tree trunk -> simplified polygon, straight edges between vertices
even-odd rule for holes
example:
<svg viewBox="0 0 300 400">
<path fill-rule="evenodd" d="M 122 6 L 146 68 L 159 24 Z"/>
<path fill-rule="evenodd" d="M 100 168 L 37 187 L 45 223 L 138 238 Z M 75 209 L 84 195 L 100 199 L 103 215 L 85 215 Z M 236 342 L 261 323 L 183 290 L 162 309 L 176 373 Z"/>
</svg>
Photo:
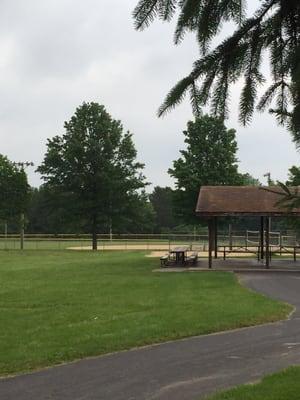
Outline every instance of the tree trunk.
<svg viewBox="0 0 300 400">
<path fill-rule="evenodd" d="M 92 221 L 92 247 L 93 251 L 96 251 L 97 249 L 97 219 L 96 215 L 94 215 Z"/>
</svg>

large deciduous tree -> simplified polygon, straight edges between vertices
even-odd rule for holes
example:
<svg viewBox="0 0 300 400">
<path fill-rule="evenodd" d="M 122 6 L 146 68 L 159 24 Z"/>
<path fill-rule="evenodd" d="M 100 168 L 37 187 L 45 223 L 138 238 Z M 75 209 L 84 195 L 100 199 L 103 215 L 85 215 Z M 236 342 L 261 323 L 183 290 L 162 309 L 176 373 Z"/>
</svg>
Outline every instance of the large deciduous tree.
<svg viewBox="0 0 300 400">
<path fill-rule="evenodd" d="M 11 162 L 8 158 L 0 154 L 0 220 L 7 221 L 14 219 L 19 218 L 21 214 L 25 212 L 27 207 L 29 196 L 29 187 L 26 174 L 22 168 L 18 167 L 15 163 Z"/>
<path fill-rule="evenodd" d="M 178 216 L 186 223 L 196 223 L 195 210 L 199 189 L 203 185 L 241 185 L 243 182 L 242 176 L 238 173 L 237 158 L 236 159 L 237 143 L 235 137 L 235 130 L 231 129 L 227 130 L 222 120 L 218 118 L 205 115 L 187 123 L 187 130 L 183 132 L 187 149 L 181 151 L 181 157 L 177 160 L 173 162 L 173 168 L 169 169 L 169 174 L 175 178 L 176 185 L 175 200 L 175 209 Z"/>
<path fill-rule="evenodd" d="M 300 145 L 300 0 L 261 0 L 258 9 L 251 15 L 246 15 L 246 0 L 140 0 L 133 13 L 137 30 L 146 27 L 157 17 L 165 21 L 171 20 L 173 16 L 178 16 L 174 39 L 176 44 L 180 43 L 186 32 L 195 32 L 201 55 L 195 62 L 190 74 L 177 83 L 167 96 L 159 111 L 159 116 L 181 102 L 185 95 L 189 92 L 194 110 L 198 115 L 201 106 L 210 103 L 213 113 L 224 118 L 228 112 L 228 102 L 230 85 L 236 82 L 241 77 L 245 78 L 240 100 L 240 120 L 244 125 L 250 121 L 256 106 L 260 110 L 264 110 L 269 107 L 271 113 L 275 114 L 279 123 L 287 125 L 292 132 L 296 143 Z M 261 71 L 262 60 L 265 53 L 269 57 L 272 81 L 258 103 L 256 103 L 258 88 L 265 80 Z M 228 21 L 236 25 L 230 37 L 218 43 L 216 39 L 224 23 Z"/>
<path fill-rule="evenodd" d="M 48 140 L 47 151 L 42 164 L 38 169 L 47 186 L 61 193 L 68 202 L 72 212 L 89 219 L 93 243 L 93 249 L 97 250 L 97 233 L 99 225 L 111 227 L 131 211 L 132 207 L 136 207 L 136 200 L 139 196 L 139 189 L 145 188 L 145 178 L 142 174 L 143 164 L 136 161 L 137 153 L 132 140 L 132 136 L 129 132 L 124 133 L 121 122 L 112 118 L 106 111 L 104 106 L 93 102 L 82 104 L 75 112 L 70 121 L 64 123 L 65 133 L 61 136 L 56 136 Z"/>
</svg>

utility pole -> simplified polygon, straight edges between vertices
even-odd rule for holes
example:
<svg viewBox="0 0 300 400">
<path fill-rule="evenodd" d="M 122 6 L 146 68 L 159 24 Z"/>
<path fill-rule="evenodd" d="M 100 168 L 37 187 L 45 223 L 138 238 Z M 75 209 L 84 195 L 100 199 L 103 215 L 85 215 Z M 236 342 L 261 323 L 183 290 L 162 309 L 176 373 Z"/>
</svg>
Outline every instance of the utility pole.
<svg viewBox="0 0 300 400">
<path fill-rule="evenodd" d="M 25 216 L 23 211 L 20 216 L 20 249 L 23 250 L 24 248 L 24 244 L 25 226 Z M 33 162 L 29 162 L 25 161 L 27 162 L 15 162 L 14 165 L 18 167 L 23 171 L 25 171 L 25 168 L 34 166 L 34 164 Z"/>
<path fill-rule="evenodd" d="M 266 173 L 262 176 L 267 177 L 267 180 L 268 186 L 271 186 L 272 182 L 271 177 L 271 173 L 269 172 Z"/>
</svg>

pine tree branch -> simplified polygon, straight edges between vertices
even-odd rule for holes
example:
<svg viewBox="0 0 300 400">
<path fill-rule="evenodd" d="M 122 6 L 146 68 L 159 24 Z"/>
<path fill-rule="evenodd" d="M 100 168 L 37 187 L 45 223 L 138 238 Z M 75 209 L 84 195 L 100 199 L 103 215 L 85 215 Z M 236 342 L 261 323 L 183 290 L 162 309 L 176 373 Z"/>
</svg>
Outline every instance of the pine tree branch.
<svg viewBox="0 0 300 400">
<path fill-rule="evenodd" d="M 136 7 L 135 8 L 132 15 L 135 21 L 135 29 L 140 30 L 142 30 L 150 25 L 151 21 L 152 23 L 157 13 L 157 5 L 159 1 L 160 0 L 140 0 Z"/>
<path fill-rule="evenodd" d="M 213 68 L 217 63 L 218 67 L 215 75 L 215 79 L 221 72 L 221 66 L 226 64 L 225 60 L 233 54 L 233 49 L 237 48 L 239 44 L 242 40 L 254 27 L 259 25 L 269 11 L 279 0 L 270 0 L 265 2 L 255 17 L 247 19 L 237 31 L 230 37 L 225 40 L 213 51 L 194 63 L 194 67 L 190 75 L 186 77 L 182 80 L 170 91 L 161 107 L 159 108 L 158 115 L 161 116 L 166 112 L 181 102 L 185 95 L 187 89 L 190 86 L 202 76 L 208 74 L 211 68 Z M 223 86 L 227 91 L 229 82 L 228 81 L 224 87 L 224 79 L 223 82 Z M 223 115 L 227 114 L 225 109 L 222 113 Z M 219 108 L 214 104 L 214 109 Z M 226 105 L 225 100 L 222 104 Z M 225 62 L 221 62 L 222 58 Z M 229 74 L 226 75 L 229 79 Z M 220 77 L 219 82 L 222 81 Z M 216 98 L 215 103 L 217 103 Z"/>
</svg>

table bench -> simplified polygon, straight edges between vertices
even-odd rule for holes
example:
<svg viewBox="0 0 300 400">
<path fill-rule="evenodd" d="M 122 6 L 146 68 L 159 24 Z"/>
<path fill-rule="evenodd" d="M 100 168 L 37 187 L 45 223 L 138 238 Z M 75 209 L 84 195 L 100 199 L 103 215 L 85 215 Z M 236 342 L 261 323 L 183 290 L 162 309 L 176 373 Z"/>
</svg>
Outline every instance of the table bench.
<svg viewBox="0 0 300 400">
<path fill-rule="evenodd" d="M 166 267 L 168 264 L 169 259 L 169 255 L 167 254 L 160 257 L 161 268 L 162 267 Z"/>
<path fill-rule="evenodd" d="M 185 264 L 191 264 L 195 265 L 197 263 L 198 259 L 198 253 L 194 252 L 192 254 L 188 255 L 185 259 Z"/>
<path fill-rule="evenodd" d="M 173 250 L 169 253 L 162 256 L 160 258 L 161 267 L 165 267 L 171 265 L 177 265 L 184 266 L 189 264 L 193 264 L 194 265 L 197 263 L 198 259 L 198 253 L 194 252 L 188 255 L 186 255 L 186 250 L 183 254 L 181 250 L 181 248 L 179 252 L 180 256 L 178 256 L 178 251 Z"/>
</svg>

